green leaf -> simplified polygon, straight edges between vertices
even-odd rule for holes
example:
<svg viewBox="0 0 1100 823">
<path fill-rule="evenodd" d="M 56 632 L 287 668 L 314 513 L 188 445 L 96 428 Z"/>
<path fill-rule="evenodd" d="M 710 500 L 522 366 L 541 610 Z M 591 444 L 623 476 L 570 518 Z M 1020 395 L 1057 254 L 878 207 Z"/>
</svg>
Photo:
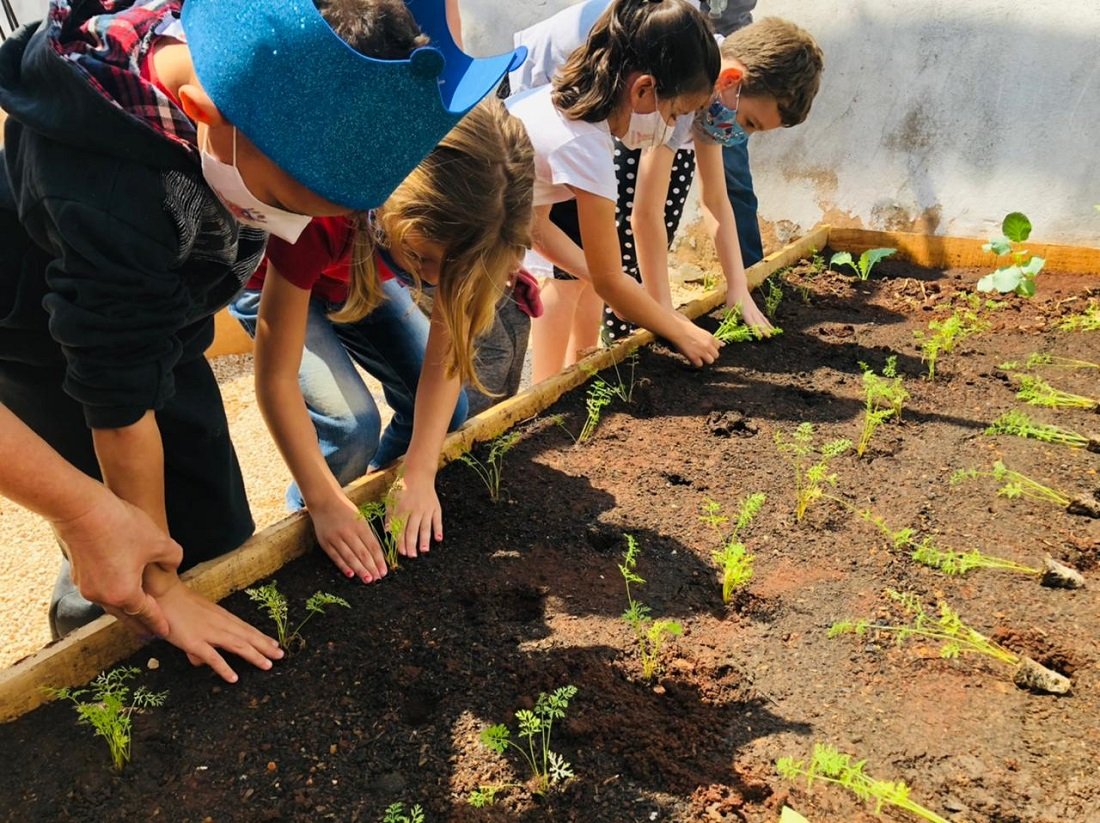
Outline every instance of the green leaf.
<svg viewBox="0 0 1100 823">
<path fill-rule="evenodd" d="M 853 258 L 849 252 L 836 252 L 830 259 L 829 267 L 838 267 L 844 265 L 849 265 L 858 275 L 858 269 Z"/>
<path fill-rule="evenodd" d="M 502 724 L 498 724 L 484 729 L 481 733 L 479 738 L 481 743 L 494 752 L 501 754 L 506 750 L 510 735 L 508 728 Z"/>
<path fill-rule="evenodd" d="M 875 248 L 866 250 L 861 256 L 859 262 L 860 277 L 864 280 L 868 278 L 873 268 L 879 261 L 896 253 L 896 249 L 892 248 Z"/>
<path fill-rule="evenodd" d="M 1024 266 L 1022 270 L 1027 274 L 1033 277 L 1039 274 L 1046 262 L 1044 258 L 1036 256 L 1032 256 Z"/>
<path fill-rule="evenodd" d="M 1022 242 L 1027 240 L 1030 235 L 1032 229 L 1032 225 L 1026 215 L 1021 212 L 1012 212 L 1005 216 L 1002 226 L 1002 230 L 1007 238 L 1016 242 Z"/>
<path fill-rule="evenodd" d="M 998 255 L 998 256 L 1007 254 L 1011 252 L 1011 242 L 1008 237 L 991 238 L 990 241 L 982 246 L 984 251 Z"/>
<path fill-rule="evenodd" d="M 1016 291 L 1024 277 L 1023 273 L 1018 266 L 1009 266 L 996 270 L 992 275 L 988 275 L 993 290 L 1003 293 L 1010 293 Z M 982 281 L 978 281 L 980 291 Z M 982 278 L 983 281 L 987 278 Z"/>
</svg>

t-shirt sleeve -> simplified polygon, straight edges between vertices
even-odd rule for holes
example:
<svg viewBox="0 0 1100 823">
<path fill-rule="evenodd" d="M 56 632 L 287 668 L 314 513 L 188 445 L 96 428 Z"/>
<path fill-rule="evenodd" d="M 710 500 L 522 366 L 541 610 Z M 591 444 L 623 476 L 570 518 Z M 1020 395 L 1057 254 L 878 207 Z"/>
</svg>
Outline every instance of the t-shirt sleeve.
<svg viewBox="0 0 1100 823">
<path fill-rule="evenodd" d="M 550 182 L 555 185 L 567 185 L 613 201 L 617 201 L 618 189 L 612 154 L 613 146 L 608 136 L 595 132 L 579 135 L 556 149 L 547 157 L 551 176 Z"/>
<path fill-rule="evenodd" d="M 345 218 L 315 218 L 307 226 L 296 243 L 289 243 L 273 235 L 269 239 L 265 261 L 273 265 L 281 276 L 292 284 L 305 290 L 311 290 L 326 269 L 338 261 L 346 251 L 351 230 Z"/>
</svg>

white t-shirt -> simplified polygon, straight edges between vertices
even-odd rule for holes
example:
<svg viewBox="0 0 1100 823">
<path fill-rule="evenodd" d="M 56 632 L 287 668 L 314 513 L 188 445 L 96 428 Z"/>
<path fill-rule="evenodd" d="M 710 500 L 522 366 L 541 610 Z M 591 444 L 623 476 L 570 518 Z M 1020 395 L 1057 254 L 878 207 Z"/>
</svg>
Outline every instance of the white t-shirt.
<svg viewBox="0 0 1100 823">
<path fill-rule="evenodd" d="M 546 205 L 574 199 L 568 185 L 616 202 L 617 196 L 617 183 L 614 166 L 612 137 L 606 121 L 595 123 L 569 119 L 554 106 L 551 96 L 552 86 L 545 85 L 508 98 L 506 105 L 511 113 L 522 121 L 531 140 L 535 156 L 534 206 Z"/>
<path fill-rule="evenodd" d="M 521 66 L 509 74 L 511 94 L 516 95 L 527 90 L 550 84 L 556 71 L 568 58 L 572 52 L 586 41 L 589 32 L 597 19 L 610 4 L 611 0 L 583 0 L 514 35 L 514 47 L 525 46 L 529 52 L 527 58 Z M 665 144 L 672 149 L 691 148 L 694 114 L 679 117 Z M 699 9 L 699 0 L 686 0 L 691 5 Z"/>
</svg>

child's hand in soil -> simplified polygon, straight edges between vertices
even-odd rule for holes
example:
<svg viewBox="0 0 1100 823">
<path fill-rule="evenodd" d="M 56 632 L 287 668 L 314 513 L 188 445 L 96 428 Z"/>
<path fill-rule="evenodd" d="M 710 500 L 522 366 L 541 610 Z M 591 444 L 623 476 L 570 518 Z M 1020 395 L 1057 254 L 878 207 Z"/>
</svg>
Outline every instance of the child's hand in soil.
<svg viewBox="0 0 1100 823">
<path fill-rule="evenodd" d="M 413 557 L 429 551 L 432 539 L 440 542 L 443 537 L 441 505 L 435 489 L 434 476 L 421 476 L 407 471 L 393 485 L 387 504 L 387 528 L 391 521 L 404 522 L 404 529 L 398 543 L 398 551 L 402 556 Z"/>
<path fill-rule="evenodd" d="M 358 508 L 340 491 L 320 505 L 306 503 L 319 545 L 347 578 L 357 577 L 366 584 L 382 578 L 388 572 L 381 547 L 371 526 L 360 514 Z"/>
<path fill-rule="evenodd" d="M 155 597 L 169 624 L 169 631 L 165 639 L 185 652 L 190 662 L 195 666 L 208 665 L 227 682 L 236 683 L 238 676 L 221 655 L 219 649 L 233 653 L 260 669 L 271 669 L 273 660 L 282 658 L 284 654 L 277 641 L 256 629 L 221 607 L 189 589 L 174 572 L 151 565 L 146 571 L 144 581 L 145 589 Z"/>
<path fill-rule="evenodd" d="M 717 359 L 718 351 L 722 344 L 711 334 L 681 315 L 677 315 L 679 328 L 677 334 L 669 340 L 695 367 L 713 363 Z"/>
<path fill-rule="evenodd" d="M 727 294 L 726 304 L 727 308 L 740 308 L 742 321 L 761 337 L 770 337 L 774 331 L 774 327 L 763 312 L 758 308 L 748 291 L 732 291 Z"/>
</svg>

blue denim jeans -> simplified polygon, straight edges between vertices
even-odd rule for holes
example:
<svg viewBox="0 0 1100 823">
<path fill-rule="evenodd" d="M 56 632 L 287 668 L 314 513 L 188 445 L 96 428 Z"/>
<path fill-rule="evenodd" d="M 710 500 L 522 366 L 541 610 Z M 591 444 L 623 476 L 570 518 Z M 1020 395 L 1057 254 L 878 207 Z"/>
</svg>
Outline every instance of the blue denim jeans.
<svg viewBox="0 0 1100 823">
<path fill-rule="evenodd" d="M 743 262 L 746 268 L 763 259 L 763 248 L 757 214 L 758 202 L 754 192 L 748 153 L 748 141 L 739 145 L 722 147 L 727 193 L 734 212 Z"/>
<path fill-rule="evenodd" d="M 429 332 L 429 321 L 412 300 L 408 290 L 392 279 L 381 284 L 385 300 L 366 317 L 352 324 L 335 324 L 326 316 L 339 306 L 317 298 L 310 300 L 306 338 L 298 380 L 327 465 L 342 486 L 365 474 L 369 469 L 385 466 L 405 453 L 411 440 L 415 395 Z M 228 308 L 249 334 L 254 337 L 259 307 L 260 291 L 244 290 Z M 394 413 L 383 433 L 378 406 L 356 369 L 356 364 L 381 382 L 386 401 Z M 464 394 L 460 396 L 449 427 L 456 428 L 466 419 L 467 403 Z M 305 505 L 295 482 L 287 490 L 287 504 L 292 510 Z"/>
</svg>

